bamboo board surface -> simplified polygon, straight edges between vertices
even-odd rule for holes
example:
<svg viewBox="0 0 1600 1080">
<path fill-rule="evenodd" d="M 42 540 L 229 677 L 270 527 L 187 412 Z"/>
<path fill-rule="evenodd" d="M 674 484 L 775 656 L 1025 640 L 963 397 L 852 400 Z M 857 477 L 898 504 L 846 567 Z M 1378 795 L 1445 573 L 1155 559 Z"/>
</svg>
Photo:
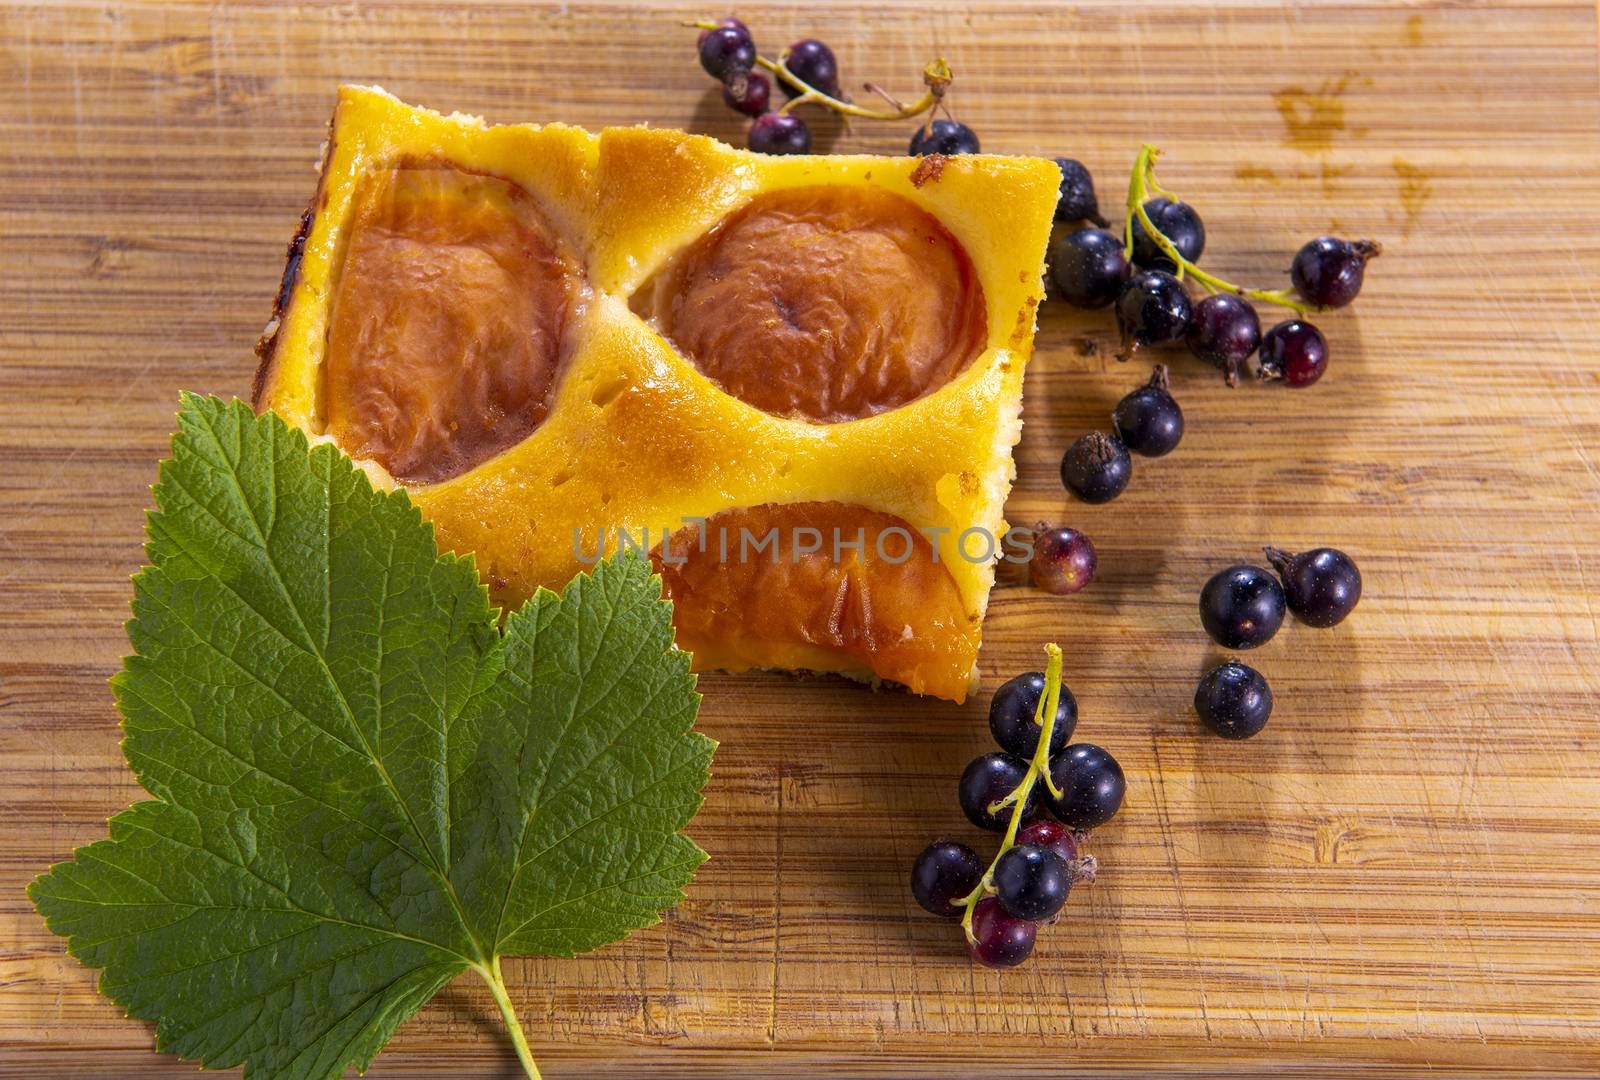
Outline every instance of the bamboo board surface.
<svg viewBox="0 0 1600 1080">
<path fill-rule="evenodd" d="M 1146 373 L 1113 361 L 1109 317 L 1045 306 L 1029 381 L 1011 521 L 1065 520 L 1093 535 L 1102 578 L 1077 598 L 1051 598 L 1009 581 L 994 594 L 982 658 L 985 693 L 961 707 L 824 680 L 707 676 L 701 728 L 723 742 L 694 835 L 713 857 L 665 924 L 578 960 L 511 959 L 507 979 L 547 1076 L 1166 1074 L 1600 1074 L 1600 369 L 1594 269 L 1600 262 L 1600 81 L 1593 4 L 1088 4 L 741 7 L 768 46 L 813 32 L 836 45 L 848 81 L 913 90 L 921 63 L 942 52 L 957 72 L 951 103 L 992 151 L 1069 153 L 1089 163 L 1113 207 L 1141 140 L 1164 147 L 1163 178 L 1205 214 L 1212 271 L 1276 285 L 1298 243 L 1323 231 L 1376 236 L 1388 246 L 1356 308 L 1318 319 L 1332 342 L 1331 373 L 1311 391 L 1226 386 L 1185 355 L 1172 360 L 1189 433 L 1173 457 L 1139 465 L 1129 493 L 1103 508 L 1068 503 L 1054 474 L 1058 454 Z M 123 1018 L 31 910 L 22 888 L 140 794 L 123 762 L 107 678 L 117 667 L 148 494 L 181 388 L 242 395 L 338 81 L 379 82 L 408 101 L 508 120 L 667 125 L 742 137 L 694 62 L 688 7 L 263 3 L 0 4 L 0 938 L 0 1077 L 192 1075 L 196 1067 L 153 1052 L 151 1028 Z M 986 692 L 1039 660 L 1045 639 L 1061 641 L 1081 713 L 1078 735 L 1112 749 L 1131 775 L 1127 808 L 1092 840 L 1103 870 L 1023 968 L 1003 976 L 971 967 L 952 927 L 915 909 L 904 882 L 915 852 L 940 832 L 977 842 L 954 801 L 955 776 L 986 744 Z M 1267 733 L 1243 745 L 1200 736 L 1188 705 L 1195 678 L 1215 657 L 1193 609 L 1203 579 L 1263 544 L 1341 546 L 1361 561 L 1367 593 L 1355 618 L 1331 633 L 1291 624 L 1254 657 L 1279 698 Z M 510 1076 L 515 1065 L 486 988 L 464 976 L 402 1028 L 371 1074 Z M 902 152 L 910 124 L 820 128 L 838 150 Z"/>
</svg>

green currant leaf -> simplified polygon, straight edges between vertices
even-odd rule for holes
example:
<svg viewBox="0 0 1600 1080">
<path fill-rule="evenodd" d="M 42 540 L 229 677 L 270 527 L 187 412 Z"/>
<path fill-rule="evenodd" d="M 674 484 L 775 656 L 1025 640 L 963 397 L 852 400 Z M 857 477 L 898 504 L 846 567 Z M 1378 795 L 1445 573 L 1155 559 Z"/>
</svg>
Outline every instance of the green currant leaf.
<svg viewBox="0 0 1600 1080">
<path fill-rule="evenodd" d="M 218 1068 L 245 1065 L 247 1077 L 333 1077 L 369 1062 L 397 1027 L 449 980 L 470 967 L 490 982 L 529 1073 L 535 1072 L 499 973 L 502 954 L 573 954 L 617 940 L 674 906 L 705 854 L 680 831 L 697 811 L 714 743 L 690 730 L 699 705 L 687 654 L 673 650 L 670 608 L 642 559 L 615 558 L 556 593 L 541 591 L 499 628 L 471 559 L 437 554 L 431 529 L 404 493 L 376 492 L 346 456 L 238 403 L 184 395 L 172 460 L 163 463 L 128 632 L 134 651 L 113 681 L 130 766 L 152 798 L 110 819 L 110 838 L 84 847 L 29 886 L 35 906 L 83 963 L 104 969 L 99 988 L 135 1016 L 156 1022 L 158 1047 Z"/>
</svg>

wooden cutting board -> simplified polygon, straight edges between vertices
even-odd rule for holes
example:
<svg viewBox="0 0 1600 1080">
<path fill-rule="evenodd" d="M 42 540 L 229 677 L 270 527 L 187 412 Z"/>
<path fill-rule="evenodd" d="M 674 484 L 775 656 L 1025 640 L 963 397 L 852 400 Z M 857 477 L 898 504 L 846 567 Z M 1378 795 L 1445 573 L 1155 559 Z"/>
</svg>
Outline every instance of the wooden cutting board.
<svg viewBox="0 0 1600 1080">
<path fill-rule="evenodd" d="M 813 32 L 836 46 L 850 86 L 869 78 L 912 94 L 922 62 L 943 53 L 957 73 L 951 103 L 992 151 L 1079 156 L 1115 207 L 1139 142 L 1164 146 L 1163 177 L 1204 213 L 1214 272 L 1276 285 L 1301 241 L 1328 230 L 1385 243 L 1358 307 L 1318 319 L 1332 343 L 1331 373 L 1311 390 L 1225 385 L 1186 354 L 1172 357 L 1189 433 L 1173 457 L 1139 464 L 1128 494 L 1103 508 L 1069 502 L 1055 477 L 1060 452 L 1148 372 L 1113 361 L 1109 317 L 1048 304 L 1041 317 L 1010 519 L 1068 521 L 1092 534 L 1102 577 L 1081 596 L 1055 599 L 1009 581 L 994 596 L 982 659 L 986 692 L 1062 643 L 1086 738 L 1112 749 L 1131 775 L 1126 810 L 1092 839 L 1103 870 L 1021 970 L 999 975 L 969 965 L 953 927 L 920 913 L 905 888 L 910 860 L 937 833 L 978 841 L 954 801 L 955 776 L 987 744 L 983 697 L 959 707 L 825 680 L 707 676 L 701 728 L 723 742 L 695 835 L 713 857 L 666 923 L 576 961 L 510 960 L 512 992 L 548 1077 L 999 1074 L 1292 1075 L 1343 1065 L 1370 1074 L 1600 1074 L 1600 224 L 1600 80 L 1593 4 L 845 4 L 742 9 L 768 47 Z M 143 515 L 181 388 L 242 395 L 338 81 L 379 82 L 407 100 L 495 119 L 676 126 L 743 138 L 694 61 L 687 6 L 291 4 L 204 3 L 0 5 L 0 1077 L 191 1075 L 195 1066 L 155 1054 L 149 1026 L 124 1019 L 29 908 L 23 886 L 140 794 L 123 764 L 107 678 L 117 667 Z M 1333 632 L 1291 625 L 1253 657 L 1279 696 L 1268 731 L 1244 745 L 1203 736 L 1188 705 L 1196 677 L 1217 655 L 1198 626 L 1194 597 L 1208 574 L 1266 544 L 1340 546 L 1361 561 L 1367 593 L 1354 619 Z M 508 1076 L 515 1065 L 486 988 L 465 976 L 402 1028 L 374 1074 Z M 817 125 L 825 147 L 901 153 L 910 124 Z"/>
</svg>

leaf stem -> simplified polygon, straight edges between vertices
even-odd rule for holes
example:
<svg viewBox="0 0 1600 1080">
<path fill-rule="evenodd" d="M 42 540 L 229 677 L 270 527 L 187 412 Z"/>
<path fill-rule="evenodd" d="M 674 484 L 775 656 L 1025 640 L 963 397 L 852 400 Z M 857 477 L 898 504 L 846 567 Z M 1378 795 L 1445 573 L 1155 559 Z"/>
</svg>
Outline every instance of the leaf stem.
<svg viewBox="0 0 1600 1080">
<path fill-rule="evenodd" d="M 1127 214 L 1124 227 L 1124 256 L 1131 262 L 1133 255 L 1133 224 L 1136 217 L 1148 236 L 1177 268 L 1175 276 L 1181 279 L 1187 274 L 1212 293 L 1226 292 L 1290 309 L 1303 314 L 1312 310 L 1311 306 L 1298 299 L 1290 289 L 1270 290 L 1252 289 L 1233 284 L 1206 272 L 1181 255 L 1171 240 L 1156 228 L 1143 205 L 1152 193 L 1176 200 L 1176 196 L 1156 182 L 1154 167 L 1161 151 L 1153 145 L 1145 144 L 1139 150 L 1130 178 L 1127 199 Z"/>
<path fill-rule="evenodd" d="M 494 956 L 489 967 L 473 965 L 488 984 L 494 996 L 525 1075 L 531 1080 L 541 1080 L 541 1074 L 533 1058 L 523 1030 L 517 1017 L 503 979 L 499 956 Z"/>
<path fill-rule="evenodd" d="M 1060 699 L 1063 656 L 1059 646 L 1051 642 L 1045 646 L 1048 658 L 1045 676 L 1045 691 L 1035 709 L 1034 723 L 1041 726 L 1039 739 L 1025 776 L 1013 791 L 989 807 L 990 813 L 997 813 L 1008 805 L 1012 807 L 1012 813 L 999 850 L 973 890 L 959 902 L 964 909 L 961 925 L 969 943 L 975 942 L 972 927 L 973 912 L 980 899 L 994 891 L 992 874 L 1000 858 L 1013 847 L 1035 783 L 1042 779 L 1051 794 L 1058 797 L 1062 794 L 1049 773 L 1049 749 Z"/>
</svg>

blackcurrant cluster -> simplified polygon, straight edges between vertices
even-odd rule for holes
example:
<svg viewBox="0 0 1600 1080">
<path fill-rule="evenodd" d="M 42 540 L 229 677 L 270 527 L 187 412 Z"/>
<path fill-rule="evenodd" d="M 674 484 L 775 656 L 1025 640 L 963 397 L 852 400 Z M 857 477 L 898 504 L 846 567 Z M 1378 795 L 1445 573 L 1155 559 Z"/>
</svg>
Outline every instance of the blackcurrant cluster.
<svg viewBox="0 0 1600 1080">
<path fill-rule="evenodd" d="M 730 16 L 719 21 L 714 27 L 701 30 L 698 41 L 699 59 L 706 72 L 721 83 L 724 102 L 735 111 L 755 118 L 748 132 L 749 150 L 773 154 L 809 154 L 812 144 L 811 132 L 802 118 L 787 111 L 768 111 L 772 98 L 772 79 L 765 71 L 756 69 L 760 58 L 750 30 L 742 20 Z M 795 42 L 778 63 L 809 87 L 829 96 L 840 97 L 837 62 L 829 46 L 812 38 Z M 804 91 L 780 78 L 779 87 L 792 100 Z"/>
<path fill-rule="evenodd" d="M 1293 555 L 1271 546 L 1262 550 L 1279 575 L 1250 564 L 1233 565 L 1212 576 L 1202 590 L 1199 601 L 1200 619 L 1209 636 L 1227 649 L 1253 649 L 1272 639 L 1282 622 L 1286 608 L 1306 625 L 1328 628 L 1342 621 L 1355 607 L 1361 595 L 1361 576 L 1353 560 L 1334 548 L 1318 548 Z M 1194 695 L 1194 708 L 1207 727 L 1224 738 L 1243 739 L 1261 732 L 1270 716 L 1274 700 L 1268 683 L 1259 672 L 1234 658 L 1204 674 Z"/>
<path fill-rule="evenodd" d="M 1165 456 L 1177 447 L 1184 433 L 1183 412 L 1169 389 L 1166 365 L 1156 365 L 1148 382 L 1125 395 L 1112 412 L 1112 432 L 1095 431 L 1078 438 L 1064 454 L 1059 469 L 1064 486 L 1084 502 L 1095 504 L 1108 502 L 1124 492 L 1132 476 L 1132 452 L 1150 458 Z"/>
<path fill-rule="evenodd" d="M 836 56 L 829 46 L 813 37 L 796 41 L 774 61 L 760 57 L 748 25 L 732 15 L 715 22 L 695 22 L 688 25 L 699 28 L 698 51 L 702 68 L 722 85 L 723 101 L 734 111 L 754 118 L 748 133 L 748 149 L 769 154 L 809 154 L 813 140 L 807 123 L 791 110 L 802 104 L 814 103 L 844 115 L 868 119 L 899 120 L 927 113 L 930 118 L 913 133 L 908 151 L 913 155 L 979 153 L 978 139 L 971 129 L 952 119 L 932 119 L 951 80 L 949 69 L 940 59 L 924 67 L 925 95 L 904 106 L 872 83 L 865 86 L 889 104 L 887 109 L 874 110 L 854 104 L 844 95 Z M 774 81 L 789 101 L 775 111 L 770 111 Z"/>
<path fill-rule="evenodd" d="M 1064 454 L 1059 468 L 1064 486 L 1084 502 L 1106 503 L 1124 491 L 1132 476 L 1132 452 L 1147 457 L 1163 457 L 1178 446 L 1184 431 L 1183 412 L 1169 390 L 1166 366 L 1156 364 L 1148 382 L 1125 395 L 1112 412 L 1112 432 L 1094 431 L 1076 440 Z M 1056 595 L 1077 593 L 1092 581 L 1099 563 L 1091 540 L 1077 529 L 1040 523 L 1036 528 L 1033 553 L 1028 567 L 1033 586 Z"/>
<path fill-rule="evenodd" d="M 998 688 L 988 711 L 991 732 L 1001 750 L 975 758 L 961 776 L 957 795 L 965 815 L 977 827 L 1004 834 L 1000 850 L 986 869 L 970 846 L 950 839 L 935 840 L 918 856 L 911 873 L 911 891 L 919 904 L 934 915 L 961 919 L 970 955 L 986 966 L 1003 969 L 1021 963 L 1033 950 L 1037 923 L 1055 921 L 1074 883 L 1093 881 L 1097 862 L 1080 850 L 1089 830 L 1108 821 L 1121 806 L 1127 784 L 1120 766 L 1106 750 L 1088 743 L 1067 744 L 1077 721 L 1077 702 L 1061 682 L 1061 650 L 1051 644 L 1046 672 L 1025 672 Z"/>
<path fill-rule="evenodd" d="M 1139 154 L 1130 183 L 1127 217 L 1121 239 L 1106 229 L 1104 221 L 1064 235 L 1053 247 L 1050 270 L 1055 293 L 1077 307 L 1096 309 L 1114 305 L 1125 358 L 1137 349 L 1186 343 L 1192 354 L 1221 369 L 1232 386 L 1259 350 L 1254 371 L 1258 379 L 1280 379 L 1290 387 L 1307 386 L 1321 378 L 1328 364 L 1328 344 L 1318 328 L 1300 317 L 1282 321 L 1263 332 L 1252 299 L 1303 311 L 1343 307 L 1355 299 L 1363 283 L 1366 263 L 1382 251 L 1376 242 L 1323 236 L 1304 244 L 1289 267 L 1294 292 L 1245 289 L 1222 280 L 1197 267 L 1207 241 L 1204 223 L 1193 206 L 1165 195 L 1146 198 L 1154 184 L 1154 148 L 1144 147 Z M 1198 281 L 1208 294 L 1195 301 L 1184 284 L 1185 279 Z M 1073 181 L 1092 188 L 1092 180 Z"/>
</svg>

